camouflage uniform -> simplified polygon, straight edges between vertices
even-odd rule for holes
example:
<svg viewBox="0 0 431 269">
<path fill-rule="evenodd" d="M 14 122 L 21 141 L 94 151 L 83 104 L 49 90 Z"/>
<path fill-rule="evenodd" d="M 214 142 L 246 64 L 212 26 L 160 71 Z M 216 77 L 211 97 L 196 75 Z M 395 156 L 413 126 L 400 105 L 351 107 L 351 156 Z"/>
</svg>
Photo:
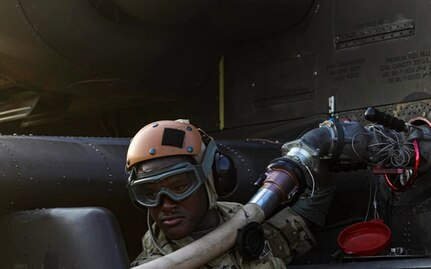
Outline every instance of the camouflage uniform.
<svg viewBox="0 0 431 269">
<path fill-rule="evenodd" d="M 286 264 L 290 262 L 293 256 L 303 254 L 315 245 L 314 237 L 305 223 L 303 218 L 289 208 L 285 208 L 268 220 L 263 223 L 265 236 L 271 247 L 272 252 L 266 257 L 261 260 L 251 261 L 244 260 L 237 250 L 233 249 L 224 255 L 213 260 L 200 269 L 252 269 L 257 268 L 261 269 L 280 268 L 286 268 Z M 143 252 L 132 262 L 131 266 L 136 266 L 161 257 L 162 255 L 153 244 L 149 231 L 143 236 Z M 168 254 L 193 242 L 192 238 L 188 236 L 179 240 L 168 240 L 155 224 L 153 227 L 158 243 Z M 233 216 L 242 206 L 241 204 L 226 202 L 217 202 L 217 208 L 224 222 Z"/>
</svg>

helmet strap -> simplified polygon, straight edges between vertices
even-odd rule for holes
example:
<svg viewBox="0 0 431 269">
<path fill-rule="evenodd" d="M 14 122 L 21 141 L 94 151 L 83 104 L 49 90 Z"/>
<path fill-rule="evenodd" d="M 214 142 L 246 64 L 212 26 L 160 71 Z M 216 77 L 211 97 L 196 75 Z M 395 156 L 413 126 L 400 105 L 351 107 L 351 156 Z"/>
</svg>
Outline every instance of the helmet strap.
<svg viewBox="0 0 431 269">
<path fill-rule="evenodd" d="M 201 166 L 204 173 L 205 177 L 208 177 L 209 174 L 212 168 L 212 167 L 214 160 L 215 154 L 217 149 L 216 144 L 214 140 L 211 140 L 208 144 L 205 153 Z"/>
<path fill-rule="evenodd" d="M 214 181 L 212 173 L 212 169 L 215 156 L 215 155 L 217 148 L 215 141 L 212 138 L 206 146 L 206 149 L 204 157 L 201 165 L 202 169 L 203 172 L 206 179 L 205 182 L 205 186 L 208 198 L 209 205 L 208 203 L 209 210 L 210 210 L 217 207 L 216 200 L 217 202 L 217 194 L 215 190 Z"/>
</svg>

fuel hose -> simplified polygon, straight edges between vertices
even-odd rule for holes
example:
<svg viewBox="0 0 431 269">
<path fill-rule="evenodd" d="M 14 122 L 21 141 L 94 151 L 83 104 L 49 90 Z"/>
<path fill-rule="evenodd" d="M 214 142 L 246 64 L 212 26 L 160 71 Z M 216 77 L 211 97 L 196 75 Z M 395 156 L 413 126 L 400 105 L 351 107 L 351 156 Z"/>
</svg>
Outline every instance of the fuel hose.
<svg viewBox="0 0 431 269">
<path fill-rule="evenodd" d="M 226 222 L 210 233 L 182 248 L 165 256 L 132 268 L 137 269 L 188 269 L 197 268 L 224 254 L 236 245 L 238 230 L 245 226 L 248 222 L 263 222 L 267 216 L 269 216 L 278 205 L 298 190 L 301 175 L 293 163 L 287 160 L 281 164 L 279 159 L 276 162 L 269 165 L 266 174 L 266 178 L 262 186 L 249 202 L 231 218 Z"/>
</svg>

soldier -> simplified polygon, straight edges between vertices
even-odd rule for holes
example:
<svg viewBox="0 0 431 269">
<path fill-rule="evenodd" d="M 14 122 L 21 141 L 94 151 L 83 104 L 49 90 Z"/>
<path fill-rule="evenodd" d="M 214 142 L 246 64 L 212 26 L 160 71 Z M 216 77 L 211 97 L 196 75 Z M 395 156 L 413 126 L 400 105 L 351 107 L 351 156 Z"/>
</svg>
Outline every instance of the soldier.
<svg viewBox="0 0 431 269">
<path fill-rule="evenodd" d="M 217 194 L 215 190 L 212 167 L 216 143 L 207 143 L 212 140 L 200 130 L 185 121 L 158 121 L 145 126 L 135 135 L 128 149 L 126 168 L 129 174 L 128 188 L 131 199 L 139 207 L 148 208 L 148 230 L 143 239 L 143 251 L 130 265 L 135 266 L 151 261 L 185 246 L 210 232 L 233 216 L 242 206 L 241 204 L 217 201 Z M 312 197 L 304 194 L 293 206 L 282 210 L 262 224 L 266 241 L 270 245 L 257 260 L 245 259 L 236 248 L 206 264 L 203 268 L 285 268 L 295 255 L 302 255 L 316 244 L 309 227 L 313 224 L 322 225 L 334 194 L 335 184 L 333 180 L 325 180 L 324 184 L 318 185 Z M 151 226 L 150 219 L 154 221 Z"/>
</svg>

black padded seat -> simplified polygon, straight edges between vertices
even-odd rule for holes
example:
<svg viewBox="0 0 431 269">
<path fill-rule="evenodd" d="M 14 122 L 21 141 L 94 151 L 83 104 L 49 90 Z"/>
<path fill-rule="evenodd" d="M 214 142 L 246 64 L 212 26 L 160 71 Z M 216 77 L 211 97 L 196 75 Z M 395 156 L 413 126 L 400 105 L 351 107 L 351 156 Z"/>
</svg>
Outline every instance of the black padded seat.
<svg viewBox="0 0 431 269">
<path fill-rule="evenodd" d="M 45 209 L 7 213 L 0 215 L 0 268 L 29 268 L 58 269 L 62 268 L 73 269 L 95 269 L 99 268 L 110 269 L 116 269 L 129 268 L 129 261 L 119 226 L 113 214 L 106 209 L 102 208 L 84 207 L 86 208 L 63 208 Z"/>
</svg>

